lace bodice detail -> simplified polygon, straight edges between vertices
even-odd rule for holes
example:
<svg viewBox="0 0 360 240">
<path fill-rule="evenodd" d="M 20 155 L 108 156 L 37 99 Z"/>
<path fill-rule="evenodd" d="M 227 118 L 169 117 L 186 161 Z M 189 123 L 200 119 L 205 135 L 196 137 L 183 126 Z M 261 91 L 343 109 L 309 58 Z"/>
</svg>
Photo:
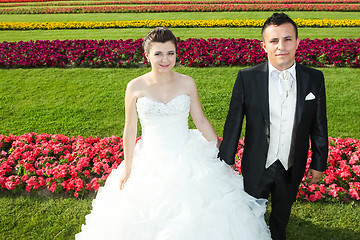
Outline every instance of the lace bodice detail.
<svg viewBox="0 0 360 240">
<path fill-rule="evenodd" d="M 175 115 L 182 113 L 186 113 L 189 111 L 190 103 L 190 96 L 189 96 L 185 94 L 182 94 L 177 96 L 172 99 L 167 103 L 164 103 L 156 101 L 148 97 L 144 97 L 138 98 L 137 103 L 137 108 L 138 114 L 140 118 L 148 116 L 155 116 L 155 117 Z"/>
<path fill-rule="evenodd" d="M 142 130 L 141 145 L 142 148 L 163 149 L 161 150 L 167 149 L 173 151 L 178 151 L 187 139 L 188 135 L 188 121 L 191 99 L 189 95 L 182 94 L 173 98 L 167 103 L 158 102 L 148 97 L 144 97 L 138 98 L 136 105 L 138 114 L 140 121 Z"/>
</svg>

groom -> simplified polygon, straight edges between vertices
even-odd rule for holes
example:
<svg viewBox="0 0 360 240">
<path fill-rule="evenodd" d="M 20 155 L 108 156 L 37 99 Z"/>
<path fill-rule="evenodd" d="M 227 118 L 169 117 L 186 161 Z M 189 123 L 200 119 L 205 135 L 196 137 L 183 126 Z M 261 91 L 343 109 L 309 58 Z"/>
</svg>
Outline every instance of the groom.
<svg viewBox="0 0 360 240">
<path fill-rule="evenodd" d="M 223 140 L 220 147 L 219 157 L 229 165 L 233 165 L 244 118 L 246 115 L 245 143 L 243 157 L 241 161 L 241 168 L 244 179 L 244 188 L 247 193 L 257 198 L 268 198 L 271 194 L 271 205 L 272 209 L 269 222 L 271 235 L 274 240 L 286 239 L 286 227 L 288 223 L 292 205 L 296 199 L 298 188 L 304 174 L 308 157 L 309 141 L 311 139 L 312 159 L 308 175 L 311 179 L 310 184 L 317 183 L 322 176 L 327 164 L 328 142 L 324 77 L 321 71 L 309 68 L 295 62 L 295 54 L 300 41 L 298 37 L 297 27 L 293 20 L 283 13 L 275 13 L 267 19 L 262 29 L 262 40 L 261 45 L 269 57 L 267 62 L 239 71 L 233 90 L 229 110 L 225 124 L 223 135 Z"/>
</svg>

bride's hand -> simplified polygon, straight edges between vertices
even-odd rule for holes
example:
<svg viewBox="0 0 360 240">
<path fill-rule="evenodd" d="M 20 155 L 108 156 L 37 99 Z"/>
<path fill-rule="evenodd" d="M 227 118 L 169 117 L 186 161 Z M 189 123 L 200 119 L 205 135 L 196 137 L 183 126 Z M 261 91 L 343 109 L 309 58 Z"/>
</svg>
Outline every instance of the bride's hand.
<svg viewBox="0 0 360 240">
<path fill-rule="evenodd" d="M 120 190 L 122 190 L 124 188 L 127 181 L 130 176 L 131 171 L 129 170 L 124 169 L 120 178 Z"/>
<path fill-rule="evenodd" d="M 232 164 L 234 165 L 230 165 L 230 166 L 234 171 L 238 172 L 238 170 L 236 164 Z"/>
</svg>

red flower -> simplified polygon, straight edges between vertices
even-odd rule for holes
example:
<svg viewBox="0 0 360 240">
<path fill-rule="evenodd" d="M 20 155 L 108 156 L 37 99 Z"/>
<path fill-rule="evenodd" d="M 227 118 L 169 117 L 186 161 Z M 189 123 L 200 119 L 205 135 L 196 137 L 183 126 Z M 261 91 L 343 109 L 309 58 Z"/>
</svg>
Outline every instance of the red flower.
<svg viewBox="0 0 360 240">
<path fill-rule="evenodd" d="M 8 136 L 0 135 L 0 145 L 11 143 L 11 148 L 0 151 L 0 188 L 12 191 L 22 188 L 27 191 L 32 191 L 41 188 L 45 188 L 52 192 L 59 192 L 64 191 L 77 197 L 93 190 L 97 191 L 107 178 L 112 170 L 118 167 L 123 158 L 122 139 L 114 136 L 107 138 L 89 137 L 85 139 L 81 136 L 68 138 L 62 135 L 55 135 L 30 133 L 19 136 L 10 135 Z M 300 184 L 297 197 L 309 201 L 316 201 L 326 198 L 334 198 L 340 201 L 359 200 L 360 182 L 360 164 L 359 160 L 360 152 L 360 141 L 355 139 L 342 139 L 329 137 L 329 148 L 328 167 L 323 178 L 318 186 L 314 185 L 308 186 L 305 182 Z M 236 164 L 241 172 L 241 160 L 243 153 L 244 139 L 240 139 L 236 155 Z M 310 166 L 312 153 L 310 149 L 306 167 Z M 200 50 L 198 55 L 204 59 L 208 59 Z M 225 44 L 224 49 L 231 47 L 229 44 Z M 57 188 L 59 184 L 63 188 Z M 95 173 L 96 177 L 91 174 Z"/>
</svg>

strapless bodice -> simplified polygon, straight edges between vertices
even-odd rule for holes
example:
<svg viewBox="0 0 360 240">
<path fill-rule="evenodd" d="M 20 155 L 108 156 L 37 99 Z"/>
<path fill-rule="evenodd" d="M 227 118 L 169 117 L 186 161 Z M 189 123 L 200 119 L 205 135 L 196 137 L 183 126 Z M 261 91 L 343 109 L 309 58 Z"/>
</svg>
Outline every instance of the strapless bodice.
<svg viewBox="0 0 360 240">
<path fill-rule="evenodd" d="M 164 149 L 172 151 L 176 150 L 180 151 L 188 136 L 188 121 L 191 99 L 189 95 L 182 94 L 173 98 L 167 103 L 158 102 L 148 97 L 142 97 L 137 99 L 136 106 L 142 129 L 141 147 L 147 149 L 149 148 Z"/>
</svg>

